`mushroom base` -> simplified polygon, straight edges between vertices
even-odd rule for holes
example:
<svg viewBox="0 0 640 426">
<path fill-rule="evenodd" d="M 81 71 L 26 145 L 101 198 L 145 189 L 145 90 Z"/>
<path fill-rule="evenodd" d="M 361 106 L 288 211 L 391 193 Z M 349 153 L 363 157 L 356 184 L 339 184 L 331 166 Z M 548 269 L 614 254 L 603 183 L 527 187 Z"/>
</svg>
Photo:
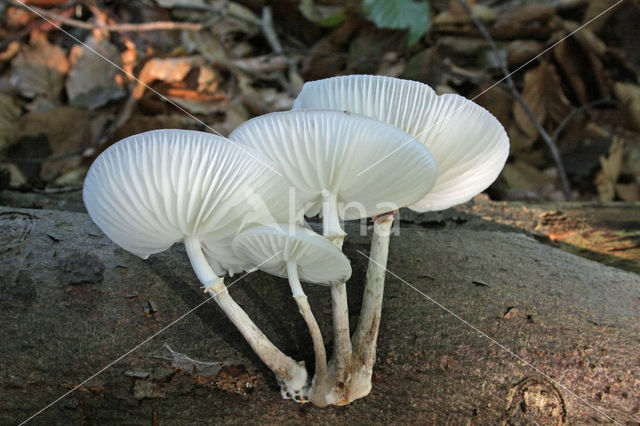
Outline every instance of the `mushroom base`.
<svg viewBox="0 0 640 426">
<path fill-rule="evenodd" d="M 393 213 L 377 217 L 374 223 L 374 233 L 371 244 L 370 258 L 367 270 L 361 313 L 356 329 L 347 348 L 344 336 L 339 325 L 346 322 L 348 330 L 348 319 L 340 318 L 346 314 L 334 308 L 334 329 L 336 344 L 336 350 L 328 368 L 327 375 L 323 377 L 315 377 L 310 390 L 309 399 L 315 406 L 324 407 L 331 405 L 346 405 L 369 394 L 372 388 L 371 379 L 376 357 L 376 346 L 380 321 L 390 235 L 393 221 Z M 337 291 L 332 291 L 333 301 L 340 300 Z"/>
</svg>

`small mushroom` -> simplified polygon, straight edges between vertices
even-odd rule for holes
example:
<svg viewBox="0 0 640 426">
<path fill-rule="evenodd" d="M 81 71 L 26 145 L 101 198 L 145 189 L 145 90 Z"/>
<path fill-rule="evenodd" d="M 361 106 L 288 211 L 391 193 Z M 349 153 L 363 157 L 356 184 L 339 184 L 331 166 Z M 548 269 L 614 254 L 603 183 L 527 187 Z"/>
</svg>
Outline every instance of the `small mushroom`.
<svg viewBox="0 0 640 426">
<path fill-rule="evenodd" d="M 283 394 L 302 400 L 307 383 L 307 373 L 305 368 L 275 347 L 231 297 L 221 276 L 228 271 L 238 271 L 253 267 L 234 255 L 231 243 L 238 233 L 250 226 L 273 223 L 286 217 L 286 203 L 281 202 L 280 197 L 286 193 L 286 184 L 282 178 L 271 170 L 273 166 L 259 153 L 246 146 L 241 147 L 224 138 L 206 133 L 181 130 L 159 130 L 144 133 L 124 139 L 105 150 L 93 163 L 86 177 L 83 189 L 83 199 L 90 216 L 109 238 L 123 248 L 145 259 L 150 255 L 163 251 L 178 242 L 183 242 L 194 271 L 207 292 L 211 294 L 262 360 L 275 372 Z M 205 257 L 205 251 L 216 266 L 215 272 Z"/>
<path fill-rule="evenodd" d="M 308 229 L 298 226 L 281 225 L 274 227 L 254 227 L 238 235 L 233 242 L 233 248 L 236 254 L 257 265 L 261 270 L 277 276 L 288 277 L 293 296 L 308 327 L 312 338 L 315 355 L 315 375 L 310 396 L 312 402 L 316 403 L 313 398 L 313 389 L 316 382 L 325 381 L 328 373 L 325 349 L 321 333 L 302 287 L 300 281 L 325 285 L 329 285 L 346 282 L 351 277 L 351 269 L 349 261 L 341 251 L 325 238 Z M 342 349 L 336 345 L 335 351 Z M 342 359 L 339 355 L 333 359 Z"/>
</svg>

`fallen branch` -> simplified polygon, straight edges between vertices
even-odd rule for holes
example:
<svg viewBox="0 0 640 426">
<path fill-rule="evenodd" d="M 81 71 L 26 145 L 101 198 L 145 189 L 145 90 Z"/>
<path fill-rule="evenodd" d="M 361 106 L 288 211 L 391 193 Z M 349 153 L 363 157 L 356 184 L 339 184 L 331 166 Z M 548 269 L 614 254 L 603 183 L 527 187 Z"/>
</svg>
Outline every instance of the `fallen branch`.
<svg viewBox="0 0 640 426">
<path fill-rule="evenodd" d="M 48 21 L 56 21 L 61 24 L 78 28 L 89 30 L 99 30 L 107 32 L 138 32 L 168 30 L 187 30 L 198 31 L 203 29 L 207 25 L 198 23 L 182 22 L 162 21 L 143 23 L 132 23 L 103 25 L 86 22 L 66 17 L 54 12 L 34 6 L 24 4 L 17 0 L 10 0 L 11 5 L 31 12 Z"/>
</svg>

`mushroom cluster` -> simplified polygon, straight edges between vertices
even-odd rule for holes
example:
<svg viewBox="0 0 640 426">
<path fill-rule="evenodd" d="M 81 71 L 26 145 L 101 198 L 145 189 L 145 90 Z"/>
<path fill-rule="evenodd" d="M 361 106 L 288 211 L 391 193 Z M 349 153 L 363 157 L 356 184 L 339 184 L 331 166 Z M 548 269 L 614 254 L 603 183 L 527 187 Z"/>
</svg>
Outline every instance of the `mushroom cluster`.
<svg viewBox="0 0 640 426">
<path fill-rule="evenodd" d="M 459 95 L 437 95 L 429 86 L 416 82 L 381 76 L 357 75 L 331 78 L 305 84 L 291 111 L 272 113 L 249 120 L 233 131 L 228 139 L 203 132 L 179 130 L 158 130 L 131 136 L 109 147 L 93 163 L 84 182 L 83 199 L 93 221 L 119 246 L 145 259 L 181 241 L 198 279 L 266 365 L 274 372 L 284 398 L 312 402 L 315 406 L 345 405 L 370 393 L 393 214 L 404 206 L 416 211 L 441 210 L 466 201 L 488 187 L 500 173 L 509 153 L 509 142 L 503 127 L 489 112 Z M 256 269 L 288 278 L 292 294 L 311 336 L 315 354 L 314 376 L 310 377 L 304 363 L 288 357 L 267 338 L 228 293 L 222 277 Z M 350 260 L 341 252 L 345 234 L 340 221 L 372 218 L 373 234 L 360 316 L 352 335 L 350 330 L 346 286 L 351 274 Z M 330 289 L 333 318 L 333 354 L 328 361 L 322 335 L 300 282 L 322 284 Z M 322 235 L 315 233 L 304 220 L 319 214 L 322 218 Z"/>
</svg>

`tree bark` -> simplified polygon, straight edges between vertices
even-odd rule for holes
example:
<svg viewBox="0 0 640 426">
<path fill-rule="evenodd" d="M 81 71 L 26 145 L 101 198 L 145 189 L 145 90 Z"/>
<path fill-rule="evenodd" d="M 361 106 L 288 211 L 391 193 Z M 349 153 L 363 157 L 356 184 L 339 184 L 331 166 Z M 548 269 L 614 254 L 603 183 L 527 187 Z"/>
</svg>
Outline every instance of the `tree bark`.
<svg viewBox="0 0 640 426">
<path fill-rule="evenodd" d="M 321 409 L 281 399 L 275 380 L 212 300 L 206 303 L 34 418 L 32 424 L 231 424 L 256 423 L 365 424 L 593 424 L 614 419 L 621 424 L 640 422 L 640 356 L 640 276 L 563 252 L 507 227 L 468 226 L 471 222 L 450 221 L 441 229 L 405 215 L 399 234 L 392 236 L 372 394 L 347 406 Z M 205 300 L 181 245 L 144 261 L 117 247 L 82 213 L 0 207 L 0 340 L 3 361 L 0 365 L 0 423 L 19 424 Z M 313 346 L 285 281 L 257 271 L 231 285 L 229 291 L 270 339 L 287 354 L 312 366 Z M 353 277 L 347 284 L 351 324 L 356 324 L 367 261 L 370 235 L 358 235 L 358 224 L 346 224 L 345 252 L 353 264 Z M 307 285 L 306 292 L 327 343 L 331 346 L 331 303 L 328 289 Z"/>
</svg>

